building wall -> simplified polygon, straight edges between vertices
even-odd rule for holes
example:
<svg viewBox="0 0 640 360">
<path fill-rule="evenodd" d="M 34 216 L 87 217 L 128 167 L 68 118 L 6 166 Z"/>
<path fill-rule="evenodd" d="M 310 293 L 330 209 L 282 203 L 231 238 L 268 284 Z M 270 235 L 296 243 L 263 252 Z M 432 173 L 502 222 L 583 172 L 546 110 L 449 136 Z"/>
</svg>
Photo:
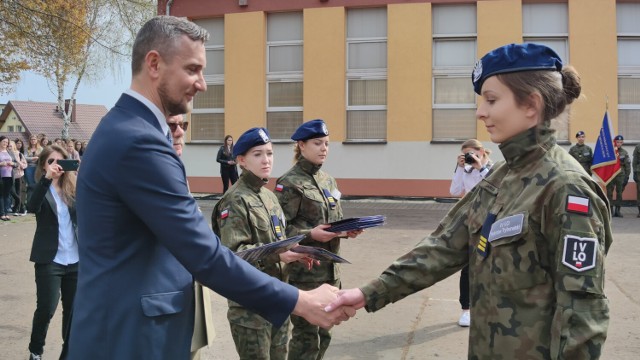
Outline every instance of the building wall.
<svg viewBox="0 0 640 360">
<path fill-rule="evenodd" d="M 199 18 L 224 15 L 225 39 L 225 130 L 236 138 L 247 128 L 265 125 L 266 101 L 266 14 L 270 11 L 304 11 L 304 120 L 322 118 L 327 122 L 331 135 L 331 151 L 325 169 L 337 178 L 342 192 L 347 195 L 425 196 L 449 196 L 448 188 L 461 142 L 446 143 L 433 142 L 432 117 L 432 10 L 434 4 L 457 3 L 453 1 L 301 1 L 249 0 L 248 8 L 238 7 L 236 1 L 226 2 L 224 7 L 204 7 L 202 2 L 186 0 L 175 3 L 171 15 Z M 378 144 L 356 144 L 346 141 L 346 101 L 345 86 L 346 58 L 345 41 L 346 8 L 365 6 L 387 6 L 387 142 Z M 584 95 L 572 105 L 569 129 L 570 140 L 578 129 L 586 131 L 588 144 L 593 147 L 601 124 L 607 97 L 613 126 L 617 129 L 616 1 L 612 0 L 568 0 L 569 54 L 571 62 L 582 75 Z M 477 58 L 500 45 L 522 41 L 522 0 L 479 0 L 477 4 Z M 187 144 L 183 157 L 193 192 L 221 192 L 219 168 L 214 158 L 220 144 Z M 291 144 L 275 144 L 274 179 L 284 173 L 291 165 Z M 493 150 L 492 159 L 496 161 L 502 158 L 497 146 L 490 143 L 484 127 L 479 123 L 476 137 Z M 635 196 L 631 185 L 625 194 L 627 199 Z"/>
<path fill-rule="evenodd" d="M 23 124 L 22 123 L 18 118 L 15 112 L 15 111 L 12 110 L 7 117 L 7 118 L 2 127 L 0 127 L 0 132 L 9 132 L 9 126 L 13 126 L 14 127 L 12 131 L 10 132 L 18 132 L 16 127 L 19 126 L 22 128 L 22 132 L 26 131 Z"/>
</svg>

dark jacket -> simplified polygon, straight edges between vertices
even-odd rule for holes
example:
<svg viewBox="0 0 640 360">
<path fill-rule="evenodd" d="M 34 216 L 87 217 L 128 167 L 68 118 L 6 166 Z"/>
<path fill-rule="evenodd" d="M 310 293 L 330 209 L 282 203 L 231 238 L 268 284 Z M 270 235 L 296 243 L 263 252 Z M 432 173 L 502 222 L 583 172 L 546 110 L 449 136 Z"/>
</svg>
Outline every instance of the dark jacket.
<svg viewBox="0 0 640 360">
<path fill-rule="evenodd" d="M 224 168 L 232 168 L 236 166 L 228 164 L 228 161 L 235 161 L 235 159 L 232 154 L 225 154 L 224 150 L 225 146 L 224 145 L 219 148 L 219 150 L 217 156 L 216 161 L 221 164 L 221 170 Z"/>
<path fill-rule="evenodd" d="M 30 261 L 37 263 L 51 263 L 57 254 L 58 244 L 59 227 L 57 209 L 55 199 L 49 190 L 52 180 L 47 179 L 43 176 L 36 184 L 33 192 L 27 204 L 28 211 L 35 213 L 37 223 L 30 257 Z M 77 240 L 77 226 L 75 204 L 69 207 L 69 211 L 74 230 L 74 233 Z"/>
</svg>

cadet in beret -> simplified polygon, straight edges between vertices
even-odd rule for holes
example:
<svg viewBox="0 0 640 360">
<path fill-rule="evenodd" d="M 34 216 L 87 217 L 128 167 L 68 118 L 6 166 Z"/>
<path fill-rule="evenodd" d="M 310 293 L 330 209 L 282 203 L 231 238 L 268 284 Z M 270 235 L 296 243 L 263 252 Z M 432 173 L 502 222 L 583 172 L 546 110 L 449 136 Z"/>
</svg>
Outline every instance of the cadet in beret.
<svg viewBox="0 0 640 360">
<path fill-rule="evenodd" d="M 436 231 L 417 244 L 415 248 L 398 259 L 377 278 L 359 288 L 340 291 L 338 299 L 325 309 L 347 303 L 373 312 L 434 284 L 469 264 L 471 303 L 471 323 L 469 337 L 469 359 L 597 359 L 601 356 L 609 323 L 608 301 L 604 293 L 605 256 L 612 242 L 608 202 L 600 187 L 566 151 L 557 145 L 550 122 L 578 97 L 581 90 L 580 79 L 573 68 L 564 65 L 555 52 L 546 46 L 528 43 L 507 45 L 489 52 L 476 65 L 471 78 L 475 92 L 483 97 L 475 115 L 485 126 L 491 140 L 498 144 L 505 160 L 495 164 L 488 175 L 445 216 Z"/>
<path fill-rule="evenodd" d="M 607 197 L 611 206 L 611 211 L 614 217 L 623 217 L 620 211 L 622 204 L 622 194 L 628 182 L 631 171 L 631 164 L 629 154 L 622 146 L 624 142 L 624 139 L 622 135 L 617 135 L 614 139 L 614 146 L 618 160 L 619 158 L 620 166 L 620 171 L 606 186 Z M 616 193 L 616 200 L 613 199 L 614 188 Z"/>
<path fill-rule="evenodd" d="M 576 134 L 577 144 L 571 147 L 568 153 L 575 158 L 585 170 L 591 176 L 591 167 L 593 156 L 593 152 L 591 148 L 587 145 L 585 145 L 585 135 L 584 131 L 578 131 Z"/>
<path fill-rule="evenodd" d="M 233 149 L 233 155 L 243 171 L 239 179 L 224 195 L 214 208 L 212 215 L 213 230 L 221 239 L 222 244 L 236 252 L 285 239 L 285 219 L 281 208 L 273 193 L 264 187 L 271 173 L 273 162 L 273 152 L 267 129 L 262 128 L 252 128 L 241 135 Z M 229 309 L 227 314 L 232 334 L 240 359 L 252 360 L 257 359 L 286 360 L 287 354 L 289 320 L 280 327 L 276 327 L 261 317 L 229 299 Z M 251 264 L 263 272 L 286 282 L 284 264 L 300 261 L 302 269 L 308 269 L 316 262 L 302 254 L 287 251 L 261 260 Z M 336 235 L 318 228 L 311 232 L 309 237 L 316 236 L 321 239 Z"/>
<path fill-rule="evenodd" d="M 343 215 L 340 202 L 341 194 L 333 177 L 321 170 L 329 152 L 329 132 L 323 120 L 317 119 L 303 123 L 290 138 L 296 142 L 294 149 L 294 166 L 277 180 L 275 194 L 283 209 L 287 223 L 286 230 L 288 237 L 309 232 L 313 227 L 342 219 Z M 331 332 L 311 324 L 301 317 L 292 316 L 293 331 L 289 349 L 289 360 L 322 359 L 331 341 Z M 341 288 L 338 264 L 327 262 L 323 262 L 308 272 L 302 264 L 292 264 L 289 268 L 289 283 L 301 289 L 311 289 L 325 283 Z M 302 240 L 301 244 L 322 248 L 337 254 L 339 253 L 340 241 L 338 234 L 321 239 Z M 347 232 L 347 237 L 355 237 L 362 231 Z"/>
</svg>

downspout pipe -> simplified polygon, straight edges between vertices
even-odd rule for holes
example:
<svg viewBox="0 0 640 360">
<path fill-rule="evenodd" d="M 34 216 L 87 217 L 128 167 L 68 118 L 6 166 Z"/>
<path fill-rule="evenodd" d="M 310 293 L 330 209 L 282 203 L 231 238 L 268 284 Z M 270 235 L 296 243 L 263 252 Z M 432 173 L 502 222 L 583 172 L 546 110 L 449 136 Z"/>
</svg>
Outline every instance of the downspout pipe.
<svg viewBox="0 0 640 360">
<path fill-rule="evenodd" d="M 169 16 L 170 14 L 170 9 L 173 3 L 173 0 L 168 0 L 166 4 L 166 10 L 165 15 Z"/>
</svg>

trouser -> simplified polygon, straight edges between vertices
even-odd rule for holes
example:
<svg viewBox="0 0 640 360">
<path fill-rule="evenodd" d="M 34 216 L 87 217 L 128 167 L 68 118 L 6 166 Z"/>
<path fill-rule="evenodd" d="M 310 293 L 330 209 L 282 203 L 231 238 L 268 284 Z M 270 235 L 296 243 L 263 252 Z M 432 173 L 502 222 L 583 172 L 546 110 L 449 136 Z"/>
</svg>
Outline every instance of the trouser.
<svg viewBox="0 0 640 360">
<path fill-rule="evenodd" d="M 622 176 L 617 176 L 606 186 L 607 196 L 611 205 L 614 206 L 622 206 L 622 193 L 624 189 L 623 187 L 624 181 L 624 175 Z M 616 198 L 614 202 L 613 197 L 614 188 L 616 193 Z"/>
<path fill-rule="evenodd" d="M 292 315 L 291 320 L 293 325 L 292 336 L 289 345 L 289 353 L 288 360 L 319 360 L 323 358 L 331 342 L 331 332 L 318 326 L 309 323 L 304 318 Z M 290 284 L 302 290 L 311 290 L 323 284 L 324 283 L 302 283 L 290 282 Z M 340 279 L 326 282 L 329 284 L 341 288 Z"/>
<path fill-rule="evenodd" d="M 13 177 L 2 177 L 1 182 L 2 180 L 2 186 L 0 190 L 0 215 L 7 215 L 10 210 L 11 203 L 10 197 L 11 191 L 13 187 Z"/>
<path fill-rule="evenodd" d="M 54 314 L 60 299 L 62 299 L 63 314 L 62 315 L 62 336 L 64 344 L 63 347 L 66 347 L 69 333 L 69 329 L 73 303 L 76 291 L 78 268 L 78 263 L 65 266 L 53 262 L 46 264 L 34 264 L 35 270 L 36 294 L 37 304 L 33 319 L 31 336 L 28 350 L 32 353 L 42 355 L 50 321 Z"/>
<path fill-rule="evenodd" d="M 223 184 L 223 193 L 227 193 L 226 192 L 229 188 L 229 181 L 232 186 L 238 179 L 238 175 L 236 166 L 221 166 L 221 176 Z"/>
<path fill-rule="evenodd" d="M 459 300 L 462 310 L 470 310 L 469 286 L 470 288 L 469 281 L 469 266 L 467 265 L 460 271 L 459 288 Z"/>
<path fill-rule="evenodd" d="M 640 182 L 636 182 L 637 198 L 637 206 L 639 206 L 640 208 Z"/>
<path fill-rule="evenodd" d="M 24 180 L 25 179 L 27 193 L 26 194 L 26 199 L 25 204 L 27 203 L 30 198 L 32 193 L 35 186 L 35 171 L 36 167 L 34 166 L 28 166 L 25 170 Z"/>
<path fill-rule="evenodd" d="M 230 322 L 231 332 L 240 360 L 287 360 L 287 346 L 290 321 L 287 320 L 282 326 L 278 328 L 271 326 L 262 327 L 257 329 Z"/>
<path fill-rule="evenodd" d="M 23 212 L 23 209 L 24 205 L 21 198 L 21 178 L 17 178 L 13 180 L 13 184 L 10 195 L 13 199 L 13 205 L 12 210 L 14 213 Z"/>
</svg>

